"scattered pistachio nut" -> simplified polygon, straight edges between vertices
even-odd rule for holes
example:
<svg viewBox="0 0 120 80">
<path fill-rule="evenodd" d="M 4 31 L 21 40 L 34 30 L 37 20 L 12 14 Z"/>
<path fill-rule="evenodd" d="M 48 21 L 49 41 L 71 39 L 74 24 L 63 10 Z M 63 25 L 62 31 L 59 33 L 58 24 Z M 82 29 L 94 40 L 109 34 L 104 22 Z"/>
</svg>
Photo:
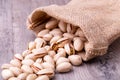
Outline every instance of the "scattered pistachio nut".
<svg viewBox="0 0 120 80">
<path fill-rule="evenodd" d="M 14 77 L 14 75 L 12 71 L 8 69 L 3 69 L 5 70 L 2 70 L 1 74 L 4 80 L 5 79 L 6 80 L 10 78 L 10 77 Z"/>
<path fill-rule="evenodd" d="M 57 65 L 56 70 L 58 72 L 68 72 L 72 69 L 72 65 L 68 62 L 62 62 L 64 63 L 59 63 L 61 64 Z"/>
<path fill-rule="evenodd" d="M 82 60 L 80 56 L 78 55 L 72 55 L 68 57 L 69 59 L 72 64 L 78 66 L 78 65 L 82 64 Z"/>
</svg>

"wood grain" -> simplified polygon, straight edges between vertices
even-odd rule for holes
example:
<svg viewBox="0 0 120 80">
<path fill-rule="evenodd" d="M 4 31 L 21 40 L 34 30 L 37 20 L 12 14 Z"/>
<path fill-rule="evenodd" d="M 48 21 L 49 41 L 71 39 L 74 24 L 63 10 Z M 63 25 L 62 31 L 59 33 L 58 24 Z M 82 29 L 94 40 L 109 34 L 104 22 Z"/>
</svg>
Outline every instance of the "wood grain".
<svg viewBox="0 0 120 80">
<path fill-rule="evenodd" d="M 27 30 L 26 25 L 26 19 L 27 17 L 31 12 L 34 9 L 41 6 L 46 6 L 52 4 L 54 4 L 63 5 L 70 1 L 68 0 L 0 0 L 0 66 L 4 63 L 9 63 L 10 59 L 13 57 L 14 53 L 22 53 L 27 47 L 28 42 L 34 40 L 35 36 L 34 35 L 31 31 Z M 81 66 L 74 67 L 72 71 L 68 73 L 60 74 L 61 73 L 56 73 L 55 77 L 51 80 L 120 80 L 120 38 L 119 38 L 109 47 L 108 54 L 105 55 L 101 57 L 99 57 L 88 62 L 83 63 L 83 65 Z M 0 75 L 0 80 L 3 80 L 1 76 Z"/>
</svg>

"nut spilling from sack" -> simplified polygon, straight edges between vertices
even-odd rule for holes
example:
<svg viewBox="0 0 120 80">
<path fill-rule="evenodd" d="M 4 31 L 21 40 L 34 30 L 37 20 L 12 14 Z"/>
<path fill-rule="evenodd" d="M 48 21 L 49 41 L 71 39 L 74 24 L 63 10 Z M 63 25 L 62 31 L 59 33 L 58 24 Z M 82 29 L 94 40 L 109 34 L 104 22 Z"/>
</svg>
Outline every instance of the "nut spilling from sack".
<svg viewBox="0 0 120 80">
<path fill-rule="evenodd" d="M 72 65 L 77 66 L 81 65 L 82 63 L 83 56 L 81 55 L 85 55 L 85 49 L 84 45 L 87 41 L 82 31 L 79 27 L 68 24 L 62 21 L 59 21 L 53 18 L 52 18 L 45 24 L 44 29 L 43 29 L 37 34 L 37 38 L 33 41 L 29 42 L 29 45 L 27 50 L 26 50 L 21 54 L 16 54 L 14 55 L 14 59 L 11 60 L 9 64 L 4 64 L 0 67 L 3 69 L 2 72 L 2 77 L 6 80 L 48 80 L 54 77 L 56 71 L 61 73 L 64 72 L 68 72 L 72 70 Z"/>
</svg>

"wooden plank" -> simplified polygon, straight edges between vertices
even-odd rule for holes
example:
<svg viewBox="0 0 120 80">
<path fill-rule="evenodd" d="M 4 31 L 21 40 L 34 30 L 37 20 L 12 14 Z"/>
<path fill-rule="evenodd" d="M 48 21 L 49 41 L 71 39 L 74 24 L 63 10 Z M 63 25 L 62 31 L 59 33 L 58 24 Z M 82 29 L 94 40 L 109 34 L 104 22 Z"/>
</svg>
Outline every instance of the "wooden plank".
<svg viewBox="0 0 120 80">
<path fill-rule="evenodd" d="M 8 63 L 11 58 L 12 60 L 13 52 L 14 54 L 13 45 L 13 35 L 12 37 L 13 33 L 12 22 L 12 17 L 10 16 L 12 16 L 11 12 L 12 14 L 11 9 L 11 1 L 9 0 L 0 0 L 0 67 L 2 63 Z M 0 80 L 2 80 L 1 76 L 0 75 Z M 0 71 L 1 73 L 1 68 Z"/>
<path fill-rule="evenodd" d="M 9 61 L 13 56 L 14 53 L 22 53 L 27 47 L 28 42 L 32 40 L 34 40 L 35 36 L 34 35 L 31 31 L 27 30 L 25 22 L 27 17 L 31 12 L 34 9 L 41 6 L 46 6 L 52 4 L 56 4 L 61 5 L 65 4 L 71 0 L 10 0 L 0 0 L 0 45 L 1 43 L 0 50 L 0 65 L 6 62 L 10 62 Z M 120 38 L 116 40 L 110 47 L 107 54 L 101 57 L 99 57 L 88 62 L 84 63 L 81 66 L 73 67 L 73 69 L 71 72 L 62 74 L 58 73 L 56 73 L 55 77 L 51 80 L 119 80 L 120 78 L 120 42 Z M 2 80 L 1 76 L 0 75 L 0 80 Z"/>
</svg>

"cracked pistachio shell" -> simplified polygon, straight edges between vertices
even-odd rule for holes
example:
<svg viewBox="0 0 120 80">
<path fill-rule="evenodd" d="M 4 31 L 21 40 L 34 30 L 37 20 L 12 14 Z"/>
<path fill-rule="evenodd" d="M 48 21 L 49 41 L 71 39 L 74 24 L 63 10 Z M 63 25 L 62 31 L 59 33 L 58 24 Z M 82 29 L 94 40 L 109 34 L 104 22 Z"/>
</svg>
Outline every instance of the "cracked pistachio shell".
<svg viewBox="0 0 120 80">
<path fill-rule="evenodd" d="M 35 58 L 40 58 L 45 56 L 46 54 L 47 56 L 47 50 L 44 48 L 38 48 L 40 49 L 36 49 L 33 53 Z"/>
<path fill-rule="evenodd" d="M 57 27 L 58 23 L 58 21 L 57 20 L 52 18 L 53 19 L 51 19 L 46 23 L 45 28 L 48 29 L 53 29 Z"/>
<path fill-rule="evenodd" d="M 21 69 L 22 69 L 23 72 L 28 73 L 33 73 L 33 71 L 31 67 L 27 65 L 22 65 Z"/>
<path fill-rule="evenodd" d="M 26 80 L 26 78 L 28 75 L 28 73 L 23 73 L 19 74 L 17 78 L 21 80 Z"/>
<path fill-rule="evenodd" d="M 41 76 L 40 76 L 34 80 L 50 80 L 48 76 L 47 75 L 43 75 Z"/>
<path fill-rule="evenodd" d="M 67 24 L 65 22 L 61 21 L 60 21 L 58 25 L 58 26 L 62 32 L 66 32 Z"/>
<path fill-rule="evenodd" d="M 43 69 L 42 65 L 38 63 L 33 63 L 35 64 L 31 65 L 31 67 L 36 74 L 38 71 Z"/>
<path fill-rule="evenodd" d="M 62 63 L 58 65 L 57 64 L 56 71 L 59 72 L 68 72 L 72 69 L 72 65 L 68 62 L 64 62 Z"/>
<path fill-rule="evenodd" d="M 35 74 L 29 74 L 26 79 L 27 80 L 35 80 L 37 77 L 37 75 Z"/>
<path fill-rule="evenodd" d="M 46 41 L 44 39 L 40 38 L 36 38 L 35 40 L 36 44 L 36 49 L 38 49 L 45 46 L 46 45 Z"/>
<path fill-rule="evenodd" d="M 72 47 L 72 44 L 68 43 L 66 44 L 65 44 L 64 48 L 66 52 L 68 55 L 72 55 L 76 53 L 75 52 L 73 45 Z"/>
<path fill-rule="evenodd" d="M 10 64 L 3 64 L 1 67 L 1 69 L 8 69 L 13 66 Z"/>
<path fill-rule="evenodd" d="M 12 73 L 13 72 L 8 69 L 3 69 L 5 70 L 2 70 L 1 74 L 4 80 L 5 79 L 6 80 L 11 77 L 14 77 L 14 74 Z"/>
<path fill-rule="evenodd" d="M 23 65 L 29 65 L 29 66 L 33 64 L 35 62 L 31 59 L 24 59 L 22 62 Z"/>
<path fill-rule="evenodd" d="M 73 45 L 76 51 L 81 51 L 82 50 L 84 46 L 83 42 L 79 37 L 75 37 L 73 43 Z"/>
<path fill-rule="evenodd" d="M 62 36 L 55 36 L 50 40 L 50 44 L 57 42 L 61 37 L 62 39 Z"/>
<path fill-rule="evenodd" d="M 48 45 L 44 46 L 44 47 L 48 52 L 50 50 L 50 46 Z"/>
<path fill-rule="evenodd" d="M 21 67 L 21 62 L 19 60 L 15 59 L 14 59 L 10 61 L 10 64 L 16 67 Z"/>
<path fill-rule="evenodd" d="M 60 57 L 56 62 L 56 65 L 58 65 L 64 62 L 69 62 L 69 59 L 64 57 Z"/>
<path fill-rule="evenodd" d="M 54 76 L 54 70 L 50 68 L 46 68 L 48 69 L 43 69 L 41 70 L 37 73 L 39 76 L 44 75 L 46 75 L 51 78 L 52 77 Z"/>
<path fill-rule="evenodd" d="M 22 73 L 22 70 L 20 68 L 16 67 L 10 67 L 9 70 L 13 72 L 15 76 L 17 76 Z"/>
<path fill-rule="evenodd" d="M 32 41 L 30 43 L 29 41 L 28 49 L 31 50 L 35 49 L 36 47 L 36 43 Z"/>
<path fill-rule="evenodd" d="M 39 63 L 39 64 L 43 63 L 43 59 L 41 58 L 37 58 L 39 59 L 36 59 L 35 63 Z"/>
<path fill-rule="evenodd" d="M 16 54 L 15 53 L 14 58 L 19 60 L 22 61 L 23 60 L 23 56 L 20 54 Z"/>
<path fill-rule="evenodd" d="M 72 55 L 68 57 L 68 58 L 72 64 L 72 65 L 76 65 L 77 66 L 81 64 L 82 64 L 82 60 L 80 56 L 78 55 Z"/>
</svg>

